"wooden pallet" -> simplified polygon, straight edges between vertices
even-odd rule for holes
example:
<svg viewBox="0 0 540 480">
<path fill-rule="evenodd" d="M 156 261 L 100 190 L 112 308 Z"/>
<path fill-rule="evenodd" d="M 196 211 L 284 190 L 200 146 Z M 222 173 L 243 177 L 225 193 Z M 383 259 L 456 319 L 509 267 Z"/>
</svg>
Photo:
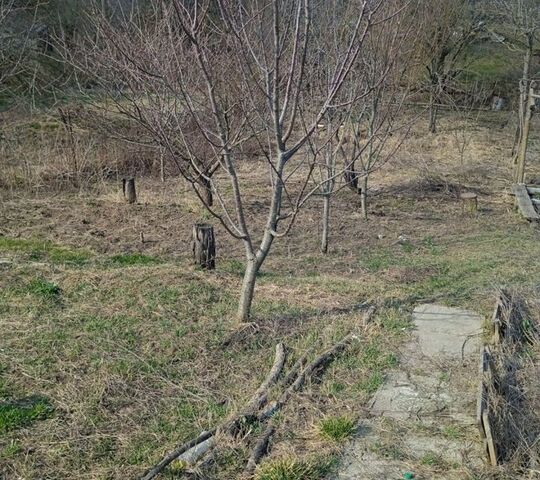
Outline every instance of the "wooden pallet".
<svg viewBox="0 0 540 480">
<path fill-rule="evenodd" d="M 528 186 L 524 184 L 513 184 L 512 191 L 515 196 L 518 208 L 523 217 L 530 221 L 540 221 L 540 215 L 535 207 L 535 203 L 531 197 L 531 195 L 540 193 L 540 188 L 538 187 Z"/>
</svg>

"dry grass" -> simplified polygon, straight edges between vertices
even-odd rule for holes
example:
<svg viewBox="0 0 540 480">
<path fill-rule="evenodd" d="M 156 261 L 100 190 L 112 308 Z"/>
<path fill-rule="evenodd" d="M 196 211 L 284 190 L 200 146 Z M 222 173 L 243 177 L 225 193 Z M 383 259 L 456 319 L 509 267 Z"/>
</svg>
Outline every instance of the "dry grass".
<svg viewBox="0 0 540 480">
<path fill-rule="evenodd" d="M 417 302 L 434 301 L 474 308 L 482 314 L 490 314 L 494 289 L 501 285 L 536 285 L 540 254 L 539 234 L 513 212 L 512 199 L 505 194 L 510 171 L 506 154 L 514 131 L 499 128 L 505 114 L 488 114 L 474 132 L 469 158 L 463 164 L 455 148 L 456 118 L 445 118 L 440 136 L 432 137 L 416 131 L 390 167 L 376 174 L 368 224 L 360 219 L 358 198 L 345 190 L 335 199 L 330 254 L 318 255 L 320 206 L 315 199 L 309 204 L 289 238 L 276 244 L 258 282 L 254 315 L 260 329 L 223 346 L 235 328 L 234 311 L 241 274 L 242 247 L 217 226 L 218 270 L 210 275 L 192 268 L 189 257 L 190 225 L 205 215 L 181 180 L 171 178 L 164 184 L 150 177 L 139 178 L 140 203 L 131 207 L 120 202 L 116 181 L 62 191 L 52 197 L 42 179 L 27 182 L 45 187 L 28 191 L 7 185 L 0 196 L 0 288 L 0 402 L 10 402 L 34 395 L 45 397 L 54 409 L 53 413 L 0 436 L 0 475 L 7 479 L 70 478 L 134 478 L 169 449 L 232 414 L 253 392 L 271 364 L 274 346 L 280 340 L 290 348 L 289 364 L 308 349 L 313 357 L 360 323 L 360 315 L 351 308 L 365 301 L 381 305 L 374 326 L 323 374 L 284 408 L 269 460 L 294 457 L 311 465 L 339 455 L 340 446 L 320 435 L 316 427 L 327 417 L 361 418 L 365 402 L 382 381 L 385 370 L 395 364 L 401 342 L 408 334 L 409 312 Z M 247 457 L 246 443 L 229 438 L 222 444 L 206 474 L 212 479 L 237 479 Z M 245 164 L 241 175 L 250 176 L 250 218 L 260 227 L 265 206 L 265 173 Z M 456 193 L 461 187 L 479 192 L 480 213 L 475 218 L 463 215 Z M 9 160 L 15 171 L 22 172 L 18 153 Z M 33 143 L 25 147 L 30 154 L 37 155 Z M 408 241 L 397 243 L 399 235 L 405 235 Z M 169 479 L 182 475 L 169 471 Z"/>
<path fill-rule="evenodd" d="M 540 458 L 540 385 L 538 380 L 540 372 L 540 320 L 539 309 L 540 294 L 537 289 L 517 289 L 510 292 L 503 316 L 503 320 L 507 319 L 504 325 L 506 332 L 500 344 L 492 345 L 492 359 L 494 380 L 488 387 L 488 402 L 492 412 L 491 420 L 498 456 L 502 465 L 500 478 L 537 478 Z"/>
</svg>

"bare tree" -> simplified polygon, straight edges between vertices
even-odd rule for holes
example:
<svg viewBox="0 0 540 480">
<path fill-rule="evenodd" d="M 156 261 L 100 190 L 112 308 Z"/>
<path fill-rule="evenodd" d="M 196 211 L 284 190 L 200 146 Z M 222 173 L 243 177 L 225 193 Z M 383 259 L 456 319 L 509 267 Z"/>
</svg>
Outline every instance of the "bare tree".
<svg viewBox="0 0 540 480">
<path fill-rule="evenodd" d="M 30 30 L 28 27 L 25 32 L 20 32 L 12 27 L 16 16 L 20 14 L 24 9 L 17 4 L 14 0 L 0 0 L 0 93 L 5 95 L 10 86 L 10 81 L 22 72 L 24 68 L 24 60 L 29 50 L 29 34 Z"/>
<path fill-rule="evenodd" d="M 464 58 L 468 47 L 474 40 L 482 29 L 484 24 L 474 14 L 471 3 L 467 0 L 423 0 L 423 7 L 421 11 L 421 18 L 423 18 L 423 28 L 419 31 L 422 37 L 421 52 L 424 66 L 427 71 L 427 79 L 425 87 L 429 94 L 429 129 L 430 133 L 436 133 L 438 109 L 446 94 L 453 88 L 456 81 L 465 68 Z"/>
<path fill-rule="evenodd" d="M 538 34 L 540 27 L 540 0 L 492 0 L 487 2 L 488 12 L 490 16 L 495 39 L 513 51 L 520 51 L 523 56 L 523 62 L 522 73 L 519 88 L 518 123 L 513 149 L 514 162 L 515 166 L 514 181 L 523 182 L 525 155 L 516 155 L 520 150 L 520 145 L 527 141 L 524 137 L 524 125 L 527 114 L 529 92 L 533 75 L 532 68 L 532 62 L 538 40 Z"/>
<path fill-rule="evenodd" d="M 349 141 L 346 148 L 339 148 L 345 163 L 356 175 L 358 183 L 357 188 L 361 196 L 361 211 L 363 218 L 368 219 L 368 186 L 370 175 L 375 171 L 383 167 L 392 159 L 406 137 L 416 117 L 404 115 L 404 104 L 411 90 L 410 68 L 414 60 L 417 47 L 416 30 L 419 26 L 414 14 L 419 4 L 411 1 L 404 5 L 400 2 L 388 2 L 385 7 L 388 17 L 387 21 L 371 29 L 366 40 L 363 54 L 359 67 L 359 73 L 368 92 L 352 111 L 352 121 L 346 124 L 344 134 L 348 136 Z"/>
<path fill-rule="evenodd" d="M 87 75 L 92 74 L 100 89 L 108 94 L 107 109 L 133 121 L 145 131 L 147 141 L 164 149 L 211 214 L 220 221 L 227 232 L 244 244 L 246 266 L 237 316 L 242 322 L 249 318 L 257 275 L 275 240 L 289 232 L 301 207 L 315 190 L 308 187 L 314 165 L 312 156 L 306 154 L 306 147 L 318 125 L 330 109 L 339 110 L 344 107 L 339 96 L 345 84 L 352 81 L 350 73 L 361 51 L 364 40 L 384 1 L 355 0 L 347 3 L 346 13 L 335 21 L 347 25 L 339 39 L 339 56 L 329 84 L 333 86 L 322 95 L 311 95 L 315 79 L 307 76 L 317 58 L 313 16 L 318 3 L 312 0 L 204 0 L 163 2 L 155 0 L 149 13 L 128 18 L 119 26 L 113 25 L 97 11 L 92 19 L 97 35 L 88 38 L 83 63 L 77 54 L 70 58 Z M 266 163 L 269 176 L 268 203 L 264 227 L 258 233 L 247 212 L 250 207 L 245 185 L 251 177 L 241 166 L 246 160 L 246 151 L 253 169 L 258 158 Z M 189 123 L 196 127 L 195 135 L 212 153 L 202 158 L 187 130 Z M 207 180 L 214 195 L 214 206 L 210 205 L 197 187 L 201 177 Z M 224 176 L 209 176 L 200 165 L 218 164 Z"/>
<path fill-rule="evenodd" d="M 410 89 L 405 74 L 415 48 L 412 32 L 412 12 L 417 5 L 416 1 L 403 2 L 387 0 L 380 10 L 379 17 L 385 21 L 375 22 L 367 35 L 362 52 L 353 68 L 352 75 L 357 81 L 347 84 L 341 94 L 343 104 L 348 106 L 338 110 L 328 109 L 317 133 L 310 140 L 313 155 L 318 158 L 315 179 L 321 183 L 318 195 L 322 197 L 322 207 L 321 252 L 327 253 L 329 241 L 331 200 L 333 196 L 346 187 L 361 195 L 362 212 L 367 218 L 367 199 L 368 177 L 375 170 L 383 166 L 393 155 L 399 147 L 410 123 L 401 118 L 403 103 Z M 332 67 L 334 38 L 340 35 L 339 31 L 321 22 L 320 26 L 333 33 L 323 36 L 325 42 L 320 53 L 326 58 L 324 64 L 328 72 L 318 68 L 318 74 L 327 76 L 318 84 L 329 89 Z M 388 145 L 389 138 L 393 137 L 392 146 Z M 329 12 L 325 18 L 335 18 Z M 333 3 L 327 2 L 328 8 Z"/>
</svg>

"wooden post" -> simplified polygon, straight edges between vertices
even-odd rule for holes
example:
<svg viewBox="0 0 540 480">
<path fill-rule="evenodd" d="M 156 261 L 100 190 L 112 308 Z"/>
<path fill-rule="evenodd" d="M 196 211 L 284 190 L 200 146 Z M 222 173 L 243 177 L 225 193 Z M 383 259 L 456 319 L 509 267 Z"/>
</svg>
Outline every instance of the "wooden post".
<svg viewBox="0 0 540 480">
<path fill-rule="evenodd" d="M 460 197 L 462 204 L 463 211 L 474 216 L 477 212 L 478 208 L 478 204 L 477 195 L 474 193 L 466 192 L 468 193 L 461 193 Z"/>
<path fill-rule="evenodd" d="M 137 199 L 135 184 L 135 178 L 127 178 L 129 179 L 124 178 L 123 181 L 123 193 L 125 200 L 126 198 L 127 203 L 131 204 L 136 203 Z"/>
<path fill-rule="evenodd" d="M 193 227 L 193 255 L 195 264 L 204 269 L 211 270 L 215 269 L 215 239 L 213 226 L 208 224 L 195 224 Z"/>
<path fill-rule="evenodd" d="M 535 104 L 535 96 L 533 87 L 530 86 L 526 105 L 526 109 L 524 113 L 524 121 L 521 138 L 520 139 L 519 148 L 515 170 L 515 181 L 520 184 L 524 183 L 526 157 L 531 121 Z"/>
</svg>

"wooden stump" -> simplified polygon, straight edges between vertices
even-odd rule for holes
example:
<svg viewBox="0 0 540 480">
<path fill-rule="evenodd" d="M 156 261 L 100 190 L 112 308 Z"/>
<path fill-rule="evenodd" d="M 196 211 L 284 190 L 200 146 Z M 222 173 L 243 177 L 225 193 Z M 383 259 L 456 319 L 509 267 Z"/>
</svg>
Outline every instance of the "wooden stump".
<svg viewBox="0 0 540 480">
<path fill-rule="evenodd" d="M 193 255 L 195 264 L 204 269 L 211 270 L 215 269 L 215 239 L 213 226 L 208 224 L 195 224 L 193 228 Z"/>
<path fill-rule="evenodd" d="M 463 211 L 474 216 L 477 212 L 478 208 L 478 199 L 477 194 L 473 193 L 461 193 L 460 197 L 462 204 Z"/>
<path fill-rule="evenodd" d="M 136 203 L 137 199 L 135 184 L 135 178 L 127 178 L 129 179 L 124 178 L 123 181 L 123 193 L 125 200 L 126 198 L 127 203 L 131 204 Z"/>
</svg>

